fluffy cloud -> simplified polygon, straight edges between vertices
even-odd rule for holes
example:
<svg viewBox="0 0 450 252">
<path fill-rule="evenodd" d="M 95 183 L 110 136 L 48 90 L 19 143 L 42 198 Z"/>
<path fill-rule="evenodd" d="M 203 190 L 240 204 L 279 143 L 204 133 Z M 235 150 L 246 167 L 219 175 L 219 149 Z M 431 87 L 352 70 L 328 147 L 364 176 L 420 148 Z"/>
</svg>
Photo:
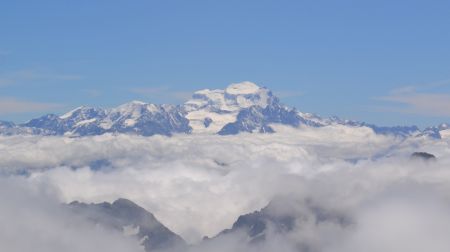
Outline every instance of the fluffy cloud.
<svg viewBox="0 0 450 252">
<path fill-rule="evenodd" d="M 31 185 L 21 178 L 12 178 L 6 179 L 2 178 L 0 181 L 0 198 L 3 200 L 0 208 L 0 223 L 2 223 L 0 230 L 0 248 L 2 251 L 17 252 L 27 251 L 48 252 L 55 252 L 64 251 L 71 252 L 88 251 L 86 252 L 95 251 L 128 251 L 143 252 L 142 248 L 138 246 L 137 242 L 130 239 L 126 239 L 120 234 L 94 227 L 90 224 L 64 210 L 62 206 L 56 200 L 53 190 L 46 185 L 35 184 Z"/>
<path fill-rule="evenodd" d="M 298 131 L 287 127 L 278 127 L 276 135 L 242 134 L 237 136 L 179 135 L 170 138 L 161 136 L 147 137 L 120 135 L 108 135 L 80 138 L 23 136 L 4 137 L 0 138 L 0 165 L 3 176 L 10 179 L 20 176 L 30 185 L 46 185 L 53 188 L 57 198 L 63 202 L 78 200 L 88 202 L 112 201 L 120 197 L 128 198 L 143 206 L 151 212 L 163 223 L 190 242 L 197 242 L 204 235 L 212 236 L 231 225 L 239 215 L 265 207 L 275 196 L 284 195 L 300 200 L 310 200 L 327 211 L 343 213 L 348 216 L 354 224 L 347 228 L 327 223 L 320 225 L 313 221 L 302 222 L 299 228 L 286 237 L 273 236 L 261 251 L 273 251 L 276 246 L 281 251 L 290 251 L 296 247 L 292 244 L 307 244 L 318 251 L 357 251 L 365 244 L 378 243 L 387 245 L 378 249 L 408 248 L 407 240 L 400 240 L 388 243 L 392 228 L 406 237 L 408 230 L 415 230 L 417 239 L 408 242 L 418 243 L 417 248 L 427 247 L 433 236 L 426 232 L 433 230 L 447 231 L 444 224 L 450 221 L 447 201 L 450 196 L 449 140 L 429 140 L 422 138 L 403 140 L 374 134 L 370 129 L 331 126 L 320 128 L 304 128 Z M 231 237 L 231 241 L 217 241 L 212 244 L 216 251 L 250 251 L 247 247 Z M 425 162 L 408 158 L 413 151 L 428 151 L 438 156 L 437 162 Z M 448 247 L 443 240 L 434 251 Z M 418 230 L 424 223 L 428 224 L 424 230 Z M 428 211 L 433 214 L 434 218 L 429 218 Z"/>
</svg>

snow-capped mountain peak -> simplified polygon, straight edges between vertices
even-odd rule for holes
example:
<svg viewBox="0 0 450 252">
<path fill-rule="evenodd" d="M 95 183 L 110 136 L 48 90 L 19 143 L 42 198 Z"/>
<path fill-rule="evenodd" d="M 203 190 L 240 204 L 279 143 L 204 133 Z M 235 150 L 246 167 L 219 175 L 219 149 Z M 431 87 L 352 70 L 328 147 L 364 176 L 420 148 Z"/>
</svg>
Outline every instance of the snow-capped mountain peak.
<svg viewBox="0 0 450 252">
<path fill-rule="evenodd" d="M 176 133 L 198 133 L 228 135 L 243 132 L 254 132 L 269 133 L 274 132 L 273 125 L 280 124 L 296 127 L 303 125 L 314 127 L 321 127 L 333 125 L 343 125 L 349 127 L 364 127 L 372 129 L 375 134 L 388 134 L 400 137 L 421 136 L 436 138 L 450 137 L 450 124 L 443 124 L 422 130 L 415 126 L 382 127 L 362 122 L 341 119 L 337 117 L 324 118 L 314 114 L 301 112 L 281 104 L 278 98 L 268 89 L 251 82 L 232 83 L 224 89 L 205 89 L 195 92 L 190 100 L 182 105 L 174 105 L 166 104 L 160 105 L 138 101 L 132 101 L 111 109 L 94 108 L 82 106 L 74 109 L 60 116 L 53 114 L 49 114 L 31 120 L 23 124 L 16 124 L 9 122 L 0 122 L 0 135 L 27 134 L 80 136 L 97 135 L 108 133 L 122 133 L 149 136 L 157 134 L 169 136 Z"/>
<path fill-rule="evenodd" d="M 146 108 L 148 104 L 145 103 L 140 101 L 133 101 L 126 103 L 118 106 L 118 107 L 112 109 L 110 113 L 109 112 L 109 117 L 120 117 L 125 118 L 123 117 L 132 118 L 137 118 L 148 108 Z"/>
<path fill-rule="evenodd" d="M 234 83 L 228 86 L 225 90 L 226 93 L 234 95 L 241 95 L 252 94 L 260 92 L 260 88 L 261 89 L 259 86 L 252 82 L 245 81 L 245 82 L 238 83 Z"/>
<path fill-rule="evenodd" d="M 185 110 L 188 112 L 187 117 L 194 132 L 199 133 L 215 133 L 222 129 L 225 125 L 236 121 L 238 113 L 242 110 L 254 106 L 264 108 L 273 103 L 277 103 L 278 99 L 274 96 L 271 91 L 264 87 L 260 87 L 254 83 L 250 82 L 233 83 L 223 90 L 219 89 L 212 90 L 208 89 L 201 90 L 194 93 L 191 99 L 187 101 L 184 105 Z"/>
<path fill-rule="evenodd" d="M 189 133 L 190 131 L 187 120 L 184 116 L 184 109 L 178 106 L 168 105 L 159 105 L 137 101 L 133 101 L 121 105 L 111 110 L 104 119 L 100 122 L 99 126 L 108 132 L 123 132 L 146 135 L 160 134 L 167 135 L 180 132 Z"/>
<path fill-rule="evenodd" d="M 233 83 L 223 90 L 219 89 L 209 90 L 211 89 L 206 89 L 198 91 L 193 94 L 192 98 L 185 103 L 186 110 L 193 110 L 205 108 L 216 111 L 233 112 L 243 108 L 247 108 L 254 105 L 264 107 L 271 103 L 275 98 L 267 88 L 260 87 L 253 83 L 249 82 L 244 82 L 240 83 Z"/>
<path fill-rule="evenodd" d="M 136 113 L 136 111 L 141 109 L 145 107 L 147 104 L 147 103 L 140 101 L 135 100 L 127 103 L 125 103 L 120 105 L 115 108 L 112 109 L 111 112 L 116 113 L 125 113 L 127 114 Z"/>
<path fill-rule="evenodd" d="M 270 90 L 266 88 L 260 87 L 254 83 L 246 81 L 247 82 L 236 83 L 229 85 L 225 90 L 225 98 L 234 101 L 236 105 L 240 108 L 247 108 L 255 105 L 264 108 L 277 99 L 273 95 Z"/>
<path fill-rule="evenodd" d="M 72 117 L 75 112 L 76 114 L 76 112 L 81 110 L 85 107 L 83 106 L 79 106 L 81 107 L 78 107 L 60 116 L 59 118 L 64 120 L 65 119 Z"/>
<path fill-rule="evenodd" d="M 70 111 L 70 112 L 66 113 L 58 118 L 64 121 L 72 121 L 77 122 L 81 120 L 85 120 L 102 117 L 107 113 L 104 109 L 88 107 L 86 106 L 81 106 L 77 108 Z"/>
</svg>

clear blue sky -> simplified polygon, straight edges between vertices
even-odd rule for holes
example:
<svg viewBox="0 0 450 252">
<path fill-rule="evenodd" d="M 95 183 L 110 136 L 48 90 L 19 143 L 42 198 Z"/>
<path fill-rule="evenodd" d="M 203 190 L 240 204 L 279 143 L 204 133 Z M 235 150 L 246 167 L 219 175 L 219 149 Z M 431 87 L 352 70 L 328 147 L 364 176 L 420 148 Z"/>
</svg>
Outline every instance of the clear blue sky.
<svg viewBox="0 0 450 252">
<path fill-rule="evenodd" d="M 6 0 L 0 2 L 0 119 L 21 122 L 35 116 L 50 112 L 59 113 L 80 105 L 110 107 L 135 99 L 158 103 L 181 103 L 188 92 L 204 88 L 223 88 L 230 83 L 248 80 L 269 88 L 280 95 L 283 102 L 306 112 L 314 112 L 325 116 L 333 115 L 385 125 L 403 124 L 430 125 L 450 120 L 450 1 L 327 0 L 292 1 L 238 0 L 215 1 L 211 0 L 83 1 L 46 0 L 34 1 Z"/>
</svg>

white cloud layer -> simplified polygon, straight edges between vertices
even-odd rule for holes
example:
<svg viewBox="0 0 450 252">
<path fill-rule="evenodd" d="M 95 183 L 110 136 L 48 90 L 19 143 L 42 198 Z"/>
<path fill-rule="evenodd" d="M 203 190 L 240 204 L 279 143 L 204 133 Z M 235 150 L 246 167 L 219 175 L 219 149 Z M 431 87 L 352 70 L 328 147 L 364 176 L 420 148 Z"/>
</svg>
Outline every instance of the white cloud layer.
<svg viewBox="0 0 450 252">
<path fill-rule="evenodd" d="M 49 193 L 49 189 L 48 185 L 30 184 L 20 178 L 12 178 L 8 179 L 0 178 L 0 197 L 2 201 L 0 209 L 0 251 L 17 252 L 29 251 L 44 252 L 55 252 L 59 251 L 74 252 L 87 251 L 85 252 L 103 251 L 116 252 L 131 251 L 142 252 L 143 250 L 136 241 L 126 239 L 121 234 L 94 227 L 80 218 L 64 210 L 62 206 L 58 202 L 53 194 Z"/>
<path fill-rule="evenodd" d="M 15 98 L 7 97 L 0 97 L 0 115 L 3 114 L 24 113 L 31 112 L 40 112 L 49 110 L 51 109 L 60 108 L 64 105 L 54 103 L 38 102 L 31 101 L 21 100 Z"/>
<path fill-rule="evenodd" d="M 24 180 L 31 185 L 47 185 L 61 202 L 76 200 L 87 202 L 112 201 L 120 197 L 128 198 L 149 210 L 164 224 L 190 242 L 197 242 L 204 235 L 213 236 L 225 228 L 229 228 L 239 215 L 265 207 L 270 200 L 279 195 L 312 200 L 325 209 L 345 213 L 355 224 L 347 229 L 329 224 L 319 225 L 313 221 L 305 222 L 302 227 L 286 237 L 273 236 L 261 251 L 291 251 L 291 244 L 306 243 L 317 251 L 360 251 L 368 245 L 368 251 L 422 251 L 426 247 L 431 251 L 450 251 L 450 245 L 442 235 L 434 235 L 437 231 L 447 234 L 450 221 L 450 140 L 409 139 L 405 141 L 389 137 L 375 135 L 370 129 L 335 126 L 319 128 L 304 128 L 299 130 L 278 126 L 276 134 L 243 134 L 236 136 L 180 135 L 169 138 L 160 136 L 148 137 L 120 135 L 116 136 L 108 135 L 80 138 L 24 136 L 0 137 L 0 171 L 5 180 L 28 174 Z M 249 251 L 249 247 L 228 241 L 218 241 L 212 245 L 215 251 Z M 415 151 L 425 151 L 435 154 L 438 158 L 436 162 L 426 162 L 408 158 Z"/>
</svg>

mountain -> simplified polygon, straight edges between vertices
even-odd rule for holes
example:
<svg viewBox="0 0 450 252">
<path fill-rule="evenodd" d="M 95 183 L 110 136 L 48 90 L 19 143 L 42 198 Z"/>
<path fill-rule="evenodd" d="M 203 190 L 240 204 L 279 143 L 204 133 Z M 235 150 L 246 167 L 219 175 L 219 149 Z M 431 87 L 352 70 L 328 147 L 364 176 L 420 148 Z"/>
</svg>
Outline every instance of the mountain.
<svg viewBox="0 0 450 252">
<path fill-rule="evenodd" d="M 422 130 L 421 135 L 432 136 L 430 137 L 436 138 L 440 138 L 450 136 L 450 125 L 445 123 L 443 123 L 437 126 L 427 127 L 423 132 Z"/>
<path fill-rule="evenodd" d="M 294 127 L 304 126 L 315 127 L 322 127 L 330 125 L 344 125 L 350 127 L 369 127 L 377 134 L 392 135 L 397 137 L 422 136 L 434 138 L 441 138 L 443 134 L 450 136 L 450 129 L 448 125 L 444 124 L 434 127 L 430 127 L 422 131 L 415 126 L 382 127 L 367 123 L 341 119 L 337 117 L 323 118 L 314 114 L 301 112 L 296 109 L 285 106 L 280 101 L 270 90 L 250 82 L 243 82 L 229 85 L 225 90 L 217 89 L 206 89 L 195 92 L 192 97 L 182 105 L 159 105 L 137 101 L 130 102 L 111 109 L 80 107 L 62 115 L 49 114 L 18 125 L 11 122 L 0 122 L 0 135 L 15 135 L 20 134 L 82 136 L 99 135 L 107 133 L 118 134 L 133 134 L 146 136 L 159 135 L 170 136 L 174 134 L 209 134 L 232 135 L 244 132 L 253 133 L 274 133 L 274 128 L 270 125 L 277 124 L 288 125 Z"/>
<path fill-rule="evenodd" d="M 185 242 L 181 237 L 174 233 L 162 224 L 148 211 L 129 200 L 125 199 L 118 199 L 111 204 L 106 202 L 97 204 L 88 204 L 77 202 L 73 202 L 67 205 L 70 211 L 94 224 L 123 233 L 126 236 L 131 236 L 137 238 L 144 247 L 147 252 L 157 250 L 161 250 L 175 248 L 183 248 L 187 246 Z"/>
<path fill-rule="evenodd" d="M 11 135 L 46 135 L 48 134 L 46 130 L 30 127 L 16 125 L 16 124 L 12 122 L 0 121 L 0 135 L 6 135 L 10 136 Z"/>
<path fill-rule="evenodd" d="M 241 132 L 246 132 L 273 133 L 274 131 L 270 124 L 282 124 L 297 127 L 301 125 L 306 125 L 316 127 L 321 125 L 304 118 L 295 110 L 281 105 L 277 102 L 273 103 L 269 104 L 265 107 L 257 106 L 253 106 L 241 110 L 238 114 L 234 122 L 227 124 L 217 133 L 221 135 L 228 135 L 237 134 Z"/>
<path fill-rule="evenodd" d="M 193 94 L 192 99 L 188 100 L 184 105 L 187 115 L 186 117 L 189 121 L 194 133 L 216 133 L 223 129 L 226 125 L 236 122 L 241 111 L 251 108 L 265 108 L 279 102 L 269 89 L 262 88 L 251 82 L 242 82 L 244 83 L 232 84 L 224 90 L 211 90 L 207 89 L 198 91 Z"/>
<path fill-rule="evenodd" d="M 271 240 L 283 241 L 287 244 L 293 244 L 295 251 L 315 251 L 310 244 L 306 243 L 300 239 L 295 239 L 305 233 L 312 232 L 314 229 L 326 226 L 330 228 L 343 229 L 350 227 L 354 222 L 347 215 L 337 210 L 333 210 L 323 207 L 308 199 L 302 200 L 289 195 L 282 197 L 277 197 L 261 210 L 239 216 L 230 229 L 224 230 L 214 237 L 211 238 L 205 237 L 203 243 L 198 246 L 208 248 L 208 244 L 214 243 L 223 240 L 228 241 L 232 240 L 246 243 L 250 246 L 260 246 Z"/>
<path fill-rule="evenodd" d="M 189 245 L 179 236 L 160 223 L 151 213 L 129 200 L 120 198 L 112 203 L 85 204 L 76 201 L 66 205 L 67 209 L 76 216 L 86 220 L 96 226 L 119 232 L 127 237 L 135 238 L 144 248 L 146 252 L 157 251 L 213 251 L 216 245 L 226 243 L 232 252 L 233 248 L 245 246 L 256 248 L 263 247 L 271 240 L 281 241 L 294 246 L 294 251 L 315 251 L 311 244 L 303 241 L 297 237 L 323 227 L 339 229 L 344 229 L 353 226 L 353 220 L 343 212 L 323 207 L 309 199 L 300 199 L 293 196 L 279 196 L 271 200 L 268 205 L 261 210 L 239 216 L 231 228 L 222 231 L 212 238 L 205 237 L 201 242 Z M 246 251 L 246 249 L 240 249 L 237 251 Z"/>
<path fill-rule="evenodd" d="M 51 135 L 85 136 L 94 135 L 100 135 L 106 133 L 124 133 L 148 136 L 159 134 L 169 136 L 175 133 L 190 133 L 189 121 L 185 117 L 185 113 L 182 107 L 171 105 L 161 105 L 149 104 L 137 101 L 133 101 L 110 110 L 85 107 L 79 107 L 61 116 L 50 114 L 32 120 L 20 126 L 42 130 Z"/>
<path fill-rule="evenodd" d="M 421 159 L 426 161 L 435 160 L 436 160 L 436 156 L 430 153 L 424 152 L 415 152 L 411 154 L 411 158 L 414 159 Z"/>
<path fill-rule="evenodd" d="M 107 114 L 105 119 L 101 121 L 99 125 L 107 132 L 118 133 L 131 133 L 145 136 L 149 136 L 157 134 L 170 136 L 174 133 L 190 133 L 189 121 L 185 117 L 185 113 L 182 107 L 171 105 L 161 105 L 149 104 L 137 101 L 133 101 L 113 109 Z"/>
</svg>

